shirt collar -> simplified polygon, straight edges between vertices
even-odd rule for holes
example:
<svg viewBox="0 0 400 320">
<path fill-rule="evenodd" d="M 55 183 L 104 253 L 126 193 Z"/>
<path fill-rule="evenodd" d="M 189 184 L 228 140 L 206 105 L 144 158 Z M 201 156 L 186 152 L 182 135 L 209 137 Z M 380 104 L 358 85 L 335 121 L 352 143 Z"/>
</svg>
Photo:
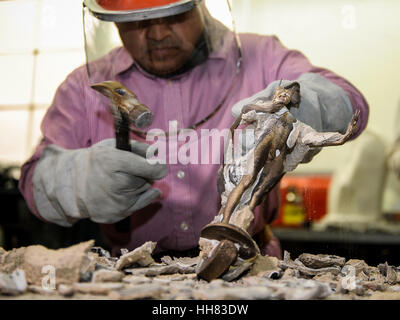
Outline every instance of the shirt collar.
<svg viewBox="0 0 400 320">
<path fill-rule="evenodd" d="M 118 75 L 126 71 L 131 68 L 134 63 L 134 61 L 132 57 L 125 47 L 121 47 L 117 49 L 114 59 L 115 59 L 114 63 L 116 63 L 115 67 L 115 71 L 116 75 Z"/>
</svg>

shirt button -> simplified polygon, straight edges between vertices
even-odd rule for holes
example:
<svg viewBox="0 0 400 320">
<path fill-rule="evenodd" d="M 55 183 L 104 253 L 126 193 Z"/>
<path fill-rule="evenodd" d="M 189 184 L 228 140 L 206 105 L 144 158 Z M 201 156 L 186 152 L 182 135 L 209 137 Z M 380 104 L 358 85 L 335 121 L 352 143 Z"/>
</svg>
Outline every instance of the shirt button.
<svg viewBox="0 0 400 320">
<path fill-rule="evenodd" d="M 185 176 L 185 172 L 181 170 L 179 172 L 178 170 L 177 176 L 179 179 L 183 179 Z"/>
<path fill-rule="evenodd" d="M 187 231 L 189 227 L 187 223 L 186 222 L 182 222 L 180 226 L 183 231 Z"/>
</svg>

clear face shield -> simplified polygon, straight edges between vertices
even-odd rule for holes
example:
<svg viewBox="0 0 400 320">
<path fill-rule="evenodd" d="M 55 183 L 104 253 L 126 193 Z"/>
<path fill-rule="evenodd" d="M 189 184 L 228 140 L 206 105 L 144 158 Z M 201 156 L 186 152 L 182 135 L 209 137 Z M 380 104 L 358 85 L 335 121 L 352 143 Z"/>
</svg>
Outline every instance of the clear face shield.
<svg viewBox="0 0 400 320">
<path fill-rule="evenodd" d="M 124 70 L 128 69 L 134 64 L 143 72 L 156 77 L 167 79 L 178 77 L 188 72 L 205 61 L 219 50 L 229 40 L 235 56 L 230 66 L 229 79 L 225 76 L 218 80 L 225 84 L 230 83 L 211 113 L 184 129 L 194 129 L 210 119 L 221 107 L 229 95 L 241 66 L 241 49 L 239 39 L 236 33 L 229 0 L 155 0 L 84 0 L 83 9 L 83 21 L 87 72 L 91 87 L 107 95 L 94 86 L 105 81 L 117 82 L 127 86 L 119 75 Z M 130 128 L 137 133 L 145 134 L 134 124 L 137 128 Z M 219 16 L 224 19 L 224 23 L 218 20 Z M 136 90 L 128 87 L 127 90 Z M 147 106 L 151 110 L 153 106 Z"/>
</svg>

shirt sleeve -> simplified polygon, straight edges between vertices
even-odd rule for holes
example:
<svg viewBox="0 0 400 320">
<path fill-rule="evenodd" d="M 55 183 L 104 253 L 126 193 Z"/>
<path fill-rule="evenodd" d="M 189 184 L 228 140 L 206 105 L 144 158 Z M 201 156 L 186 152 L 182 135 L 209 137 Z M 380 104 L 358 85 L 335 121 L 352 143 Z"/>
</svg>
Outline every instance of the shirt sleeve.
<svg viewBox="0 0 400 320">
<path fill-rule="evenodd" d="M 353 86 L 349 81 L 329 70 L 324 68 L 313 66 L 302 52 L 295 50 L 290 50 L 285 47 L 276 36 L 267 37 L 265 50 L 267 54 L 265 73 L 265 79 L 268 85 L 271 81 L 280 80 L 295 80 L 305 73 L 315 73 L 327 79 L 341 88 L 345 91 L 349 98 L 353 109 L 353 113 L 358 109 L 360 112 L 357 129 L 352 139 L 356 138 L 365 128 L 368 121 L 369 111 L 369 107 L 365 99 L 358 89 Z"/>
<path fill-rule="evenodd" d="M 85 147 L 89 145 L 88 126 L 86 118 L 84 85 L 82 85 L 82 73 L 78 70 L 70 74 L 62 84 L 58 87 L 51 105 L 47 111 L 42 121 L 41 126 L 42 138 L 34 153 L 23 165 L 21 169 L 21 176 L 19 182 L 19 189 L 24 197 L 31 212 L 35 214 L 40 219 L 45 221 L 39 214 L 34 202 L 32 183 L 34 170 L 46 146 L 50 144 L 54 144 L 67 149 L 75 149 Z"/>
</svg>

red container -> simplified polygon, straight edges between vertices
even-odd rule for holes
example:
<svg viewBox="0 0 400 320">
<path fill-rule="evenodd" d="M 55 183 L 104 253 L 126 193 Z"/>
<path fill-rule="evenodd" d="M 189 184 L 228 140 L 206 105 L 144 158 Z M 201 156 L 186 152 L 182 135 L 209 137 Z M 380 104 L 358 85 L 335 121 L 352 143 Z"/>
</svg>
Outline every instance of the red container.
<svg viewBox="0 0 400 320">
<path fill-rule="evenodd" d="M 327 202 L 328 192 L 331 181 L 331 175 L 311 175 L 288 175 L 283 177 L 280 184 L 281 192 L 281 205 L 278 218 L 273 222 L 272 226 L 303 227 L 308 223 L 322 219 L 327 214 Z"/>
</svg>

